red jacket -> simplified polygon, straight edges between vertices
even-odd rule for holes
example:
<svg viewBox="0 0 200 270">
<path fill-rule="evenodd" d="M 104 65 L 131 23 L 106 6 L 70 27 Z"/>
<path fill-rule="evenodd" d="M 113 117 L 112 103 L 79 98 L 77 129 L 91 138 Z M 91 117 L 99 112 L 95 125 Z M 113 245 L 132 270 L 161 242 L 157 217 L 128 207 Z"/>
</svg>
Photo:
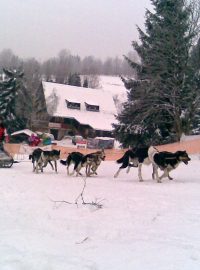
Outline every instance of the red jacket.
<svg viewBox="0 0 200 270">
<path fill-rule="evenodd" d="M 3 141 L 5 136 L 5 128 L 4 127 L 0 127 L 0 141 Z"/>
</svg>

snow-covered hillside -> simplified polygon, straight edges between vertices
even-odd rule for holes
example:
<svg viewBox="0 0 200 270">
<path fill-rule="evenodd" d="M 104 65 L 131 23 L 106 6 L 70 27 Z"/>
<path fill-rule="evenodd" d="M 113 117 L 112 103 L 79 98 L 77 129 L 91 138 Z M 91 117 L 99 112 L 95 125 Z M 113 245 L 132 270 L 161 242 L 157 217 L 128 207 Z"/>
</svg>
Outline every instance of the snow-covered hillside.
<svg viewBox="0 0 200 270">
<path fill-rule="evenodd" d="M 100 80 L 99 85 L 100 83 L 100 88 L 106 89 L 106 90 L 110 91 L 113 95 L 117 94 L 124 95 L 126 94 L 126 87 L 125 89 L 124 84 L 120 78 L 121 77 L 115 76 L 99 76 Z"/>
<path fill-rule="evenodd" d="M 100 76 L 100 88 L 101 88 L 112 93 L 117 109 L 118 112 L 120 112 L 122 108 L 122 104 L 127 100 L 127 91 L 120 77 L 112 76 Z"/>
<path fill-rule="evenodd" d="M 161 185 L 151 179 L 152 166 L 143 166 L 143 172 L 144 182 L 139 182 L 137 176 L 137 169 L 132 169 L 128 175 L 124 170 L 117 179 L 112 178 L 119 166 L 114 162 L 104 161 L 98 171 L 98 176 L 87 179 L 87 184 L 84 195 L 84 201 L 89 202 L 102 199 L 103 208 L 98 210 L 92 206 L 81 204 L 77 205 L 52 201 L 64 201 L 75 202 L 83 187 L 83 178 L 68 177 L 64 166 L 58 165 L 58 175 L 48 166 L 43 174 L 33 174 L 31 162 L 26 161 L 16 164 L 10 169 L 0 169 L 1 180 L 0 185 L 1 198 L 0 209 L 1 214 L 0 231 L 1 235 L 0 254 L 0 270 L 7 270 L 123 270 L 181 270 L 200 270 L 200 186 L 199 157 L 195 156 L 188 166 L 182 165 L 172 172 L 173 182 L 165 179 Z"/>
</svg>

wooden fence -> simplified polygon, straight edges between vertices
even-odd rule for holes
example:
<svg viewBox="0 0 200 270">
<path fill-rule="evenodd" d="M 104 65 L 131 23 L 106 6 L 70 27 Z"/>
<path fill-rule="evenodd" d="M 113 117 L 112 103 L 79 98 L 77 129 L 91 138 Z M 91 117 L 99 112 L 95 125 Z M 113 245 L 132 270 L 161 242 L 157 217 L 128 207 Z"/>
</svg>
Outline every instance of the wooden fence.
<svg viewBox="0 0 200 270">
<path fill-rule="evenodd" d="M 196 140 L 180 142 L 171 144 L 157 146 L 158 150 L 163 151 L 169 151 L 174 152 L 180 150 L 185 150 L 190 154 L 195 154 L 200 153 L 200 139 L 194 139 Z M 33 149 L 35 148 L 24 145 L 16 144 L 5 144 L 5 149 L 13 156 L 17 154 L 17 155 L 30 154 Z M 68 153 L 75 151 L 78 151 L 84 154 L 86 154 L 97 151 L 97 149 L 86 149 L 78 148 L 80 149 L 75 148 L 71 148 L 53 145 L 50 145 L 51 149 L 54 149 L 61 150 L 61 158 L 64 159 L 67 157 Z M 125 152 L 128 149 L 107 149 L 105 150 L 106 156 L 106 160 L 116 160 L 120 158 Z"/>
</svg>

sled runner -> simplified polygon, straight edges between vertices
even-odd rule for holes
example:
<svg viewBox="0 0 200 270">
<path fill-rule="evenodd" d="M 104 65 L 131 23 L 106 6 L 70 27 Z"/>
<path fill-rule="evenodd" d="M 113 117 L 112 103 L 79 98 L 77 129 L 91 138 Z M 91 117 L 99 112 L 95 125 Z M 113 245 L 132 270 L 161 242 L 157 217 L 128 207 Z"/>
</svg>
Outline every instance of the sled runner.
<svg viewBox="0 0 200 270">
<path fill-rule="evenodd" d="M 6 151 L 1 148 L 0 149 L 0 168 L 9 168 L 13 165 L 14 161 L 12 157 L 12 156 L 9 155 Z"/>
</svg>

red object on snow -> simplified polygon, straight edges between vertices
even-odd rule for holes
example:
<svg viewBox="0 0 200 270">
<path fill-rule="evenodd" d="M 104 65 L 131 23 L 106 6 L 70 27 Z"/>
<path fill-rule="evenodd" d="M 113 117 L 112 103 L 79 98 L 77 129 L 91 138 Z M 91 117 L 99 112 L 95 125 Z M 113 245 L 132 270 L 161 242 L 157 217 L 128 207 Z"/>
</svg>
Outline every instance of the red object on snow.
<svg viewBox="0 0 200 270">
<path fill-rule="evenodd" d="M 29 145 L 32 146 L 38 146 L 41 141 L 39 137 L 33 134 L 29 137 L 28 142 L 29 140 Z"/>
</svg>

